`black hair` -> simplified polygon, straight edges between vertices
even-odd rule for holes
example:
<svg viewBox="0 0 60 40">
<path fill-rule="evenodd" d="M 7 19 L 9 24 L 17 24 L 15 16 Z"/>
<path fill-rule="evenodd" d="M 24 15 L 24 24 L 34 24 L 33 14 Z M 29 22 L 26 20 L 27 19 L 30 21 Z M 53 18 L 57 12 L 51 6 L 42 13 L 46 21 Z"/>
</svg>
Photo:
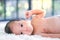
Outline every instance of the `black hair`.
<svg viewBox="0 0 60 40">
<path fill-rule="evenodd" d="M 7 23 L 5 27 L 5 31 L 6 33 L 11 34 L 12 32 L 9 25 L 10 23 L 15 21 L 26 20 L 23 18 L 19 18 L 21 19 L 15 19 L 11 20 Z"/>
</svg>

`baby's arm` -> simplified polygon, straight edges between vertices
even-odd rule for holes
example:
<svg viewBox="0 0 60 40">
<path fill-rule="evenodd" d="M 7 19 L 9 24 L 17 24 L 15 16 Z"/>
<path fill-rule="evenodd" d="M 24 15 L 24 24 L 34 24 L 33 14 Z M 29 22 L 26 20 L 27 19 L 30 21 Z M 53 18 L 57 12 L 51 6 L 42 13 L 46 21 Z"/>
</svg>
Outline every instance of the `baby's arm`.
<svg viewBox="0 0 60 40">
<path fill-rule="evenodd" d="M 31 10 L 26 12 L 26 17 L 28 18 L 32 16 L 33 15 L 39 15 L 39 17 L 44 17 L 46 13 L 46 11 L 45 10 L 41 10 L 35 9 L 36 10 Z"/>
<path fill-rule="evenodd" d="M 31 10 L 29 11 L 33 13 L 31 14 L 37 14 L 35 15 L 44 14 L 44 10 Z"/>
<path fill-rule="evenodd" d="M 60 38 L 60 34 L 53 34 L 42 33 L 39 35 L 41 35 L 45 37 L 49 37 L 56 38 Z"/>
</svg>

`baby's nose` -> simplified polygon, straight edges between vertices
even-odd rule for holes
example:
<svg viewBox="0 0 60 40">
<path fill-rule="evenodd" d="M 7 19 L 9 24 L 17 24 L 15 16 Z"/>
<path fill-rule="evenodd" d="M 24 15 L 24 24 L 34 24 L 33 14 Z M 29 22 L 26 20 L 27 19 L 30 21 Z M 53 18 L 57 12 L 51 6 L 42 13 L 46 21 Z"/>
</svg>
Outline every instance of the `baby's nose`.
<svg viewBox="0 0 60 40">
<path fill-rule="evenodd" d="M 23 31 L 26 31 L 27 29 L 28 28 L 24 28 Z"/>
</svg>

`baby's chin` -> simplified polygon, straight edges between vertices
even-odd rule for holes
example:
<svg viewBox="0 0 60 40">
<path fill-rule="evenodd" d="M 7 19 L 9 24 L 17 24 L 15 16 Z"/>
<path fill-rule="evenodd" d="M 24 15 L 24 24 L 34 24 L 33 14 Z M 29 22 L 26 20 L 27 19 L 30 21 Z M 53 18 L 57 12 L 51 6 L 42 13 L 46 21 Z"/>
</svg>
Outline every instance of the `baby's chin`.
<svg viewBox="0 0 60 40">
<path fill-rule="evenodd" d="M 31 21 L 29 20 L 27 20 L 27 23 L 31 31 L 30 31 L 29 35 L 31 35 L 33 31 L 33 26 L 31 25 Z"/>
<path fill-rule="evenodd" d="M 30 35 L 33 31 L 33 26 L 31 25 L 31 21 L 28 21 L 28 24 L 30 28 L 31 32 Z"/>
</svg>

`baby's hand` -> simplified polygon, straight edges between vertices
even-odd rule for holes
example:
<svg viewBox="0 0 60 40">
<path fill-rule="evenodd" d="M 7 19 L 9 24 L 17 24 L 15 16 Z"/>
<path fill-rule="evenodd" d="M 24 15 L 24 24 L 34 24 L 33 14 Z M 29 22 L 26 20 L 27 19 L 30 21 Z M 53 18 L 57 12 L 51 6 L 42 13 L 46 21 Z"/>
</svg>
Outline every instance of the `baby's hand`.
<svg viewBox="0 0 60 40">
<path fill-rule="evenodd" d="M 31 11 L 27 11 L 26 14 L 25 14 L 27 19 L 31 17 L 32 16 L 32 12 Z"/>
</svg>

